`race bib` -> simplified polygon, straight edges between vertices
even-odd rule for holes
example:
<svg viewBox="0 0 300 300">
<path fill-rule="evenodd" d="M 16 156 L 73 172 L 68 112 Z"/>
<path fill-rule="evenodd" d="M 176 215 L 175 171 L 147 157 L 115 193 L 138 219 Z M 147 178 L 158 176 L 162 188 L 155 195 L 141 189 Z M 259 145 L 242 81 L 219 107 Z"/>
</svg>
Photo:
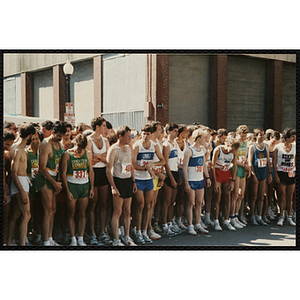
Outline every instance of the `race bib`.
<svg viewBox="0 0 300 300">
<path fill-rule="evenodd" d="M 121 164 L 122 168 L 122 174 L 126 174 L 131 173 L 132 166 L 131 163 L 123 163 Z"/>
<path fill-rule="evenodd" d="M 245 164 L 246 162 L 246 156 L 240 156 L 239 155 L 238 160 L 240 163 Z"/>
<path fill-rule="evenodd" d="M 267 158 L 261 158 L 263 159 L 258 159 L 258 166 L 259 168 L 263 168 L 267 166 Z"/>
<path fill-rule="evenodd" d="M 86 174 L 86 170 L 81 170 L 83 171 L 73 171 L 73 177 L 76 179 L 86 178 L 87 172 Z"/>
<path fill-rule="evenodd" d="M 221 169 L 223 171 L 228 171 L 230 169 L 230 165 L 223 165 Z"/>
<path fill-rule="evenodd" d="M 196 172 L 198 173 L 199 172 L 203 172 L 203 166 L 196 166 Z"/>
<path fill-rule="evenodd" d="M 150 162 L 149 160 L 141 160 L 141 165 L 142 167 L 146 167 Z"/>
<path fill-rule="evenodd" d="M 272 158 L 271 156 L 270 159 L 269 157 L 271 167 L 273 167 Z"/>
<path fill-rule="evenodd" d="M 183 163 L 183 157 L 179 157 L 179 165 L 182 165 Z"/>
<path fill-rule="evenodd" d="M 31 171 L 31 177 L 34 178 L 35 178 L 38 172 L 38 168 L 32 168 Z"/>
<path fill-rule="evenodd" d="M 55 169 L 56 175 L 59 171 L 59 164 L 56 164 L 56 167 Z"/>
<path fill-rule="evenodd" d="M 207 161 L 207 167 L 210 171 L 212 163 L 211 161 Z"/>
<path fill-rule="evenodd" d="M 155 169 L 157 171 L 161 173 L 162 173 L 163 169 L 163 167 L 161 166 L 156 166 Z"/>
</svg>

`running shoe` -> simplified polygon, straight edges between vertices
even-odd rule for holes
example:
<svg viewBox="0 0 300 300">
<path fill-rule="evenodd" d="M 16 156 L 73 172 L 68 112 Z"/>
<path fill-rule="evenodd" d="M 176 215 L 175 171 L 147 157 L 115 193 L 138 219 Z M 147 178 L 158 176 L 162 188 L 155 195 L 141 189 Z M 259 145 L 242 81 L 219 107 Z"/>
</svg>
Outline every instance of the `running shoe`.
<svg viewBox="0 0 300 300">
<path fill-rule="evenodd" d="M 90 242 L 91 245 L 97 245 L 98 243 L 95 232 L 94 234 L 92 234 Z"/>
<path fill-rule="evenodd" d="M 151 240 L 145 231 L 143 231 L 142 234 L 142 236 L 146 244 L 152 244 L 153 243 L 152 238 Z"/>
<path fill-rule="evenodd" d="M 107 245 L 108 245 L 112 244 L 112 240 L 110 239 L 106 233 L 102 233 L 102 234 L 98 236 L 98 241 L 103 243 Z"/>
<path fill-rule="evenodd" d="M 285 218 L 280 216 L 277 223 L 278 226 L 283 226 L 284 219 Z"/>
<path fill-rule="evenodd" d="M 55 240 L 53 240 L 50 242 L 51 246 L 62 246 L 55 241 Z"/>
<path fill-rule="evenodd" d="M 204 219 L 204 224 L 208 227 L 209 226 L 214 227 L 214 223 L 215 222 L 211 221 L 211 219 Z"/>
<path fill-rule="evenodd" d="M 78 240 L 77 244 L 78 242 L 78 246 L 87 246 L 87 244 L 82 240 Z"/>
<path fill-rule="evenodd" d="M 203 223 L 202 218 L 200 218 L 200 225 L 205 229 L 207 229 L 208 228 L 204 222 Z"/>
<path fill-rule="evenodd" d="M 293 211 L 293 215 L 292 218 L 295 223 L 296 223 L 296 211 Z"/>
<path fill-rule="evenodd" d="M 260 225 L 264 226 L 268 226 L 268 224 L 262 220 L 261 216 L 260 218 L 257 218 L 257 223 Z"/>
<path fill-rule="evenodd" d="M 137 246 L 131 238 L 130 236 L 124 236 L 123 241 L 122 239 L 122 243 L 126 246 Z"/>
<path fill-rule="evenodd" d="M 149 239 L 156 240 L 161 238 L 161 235 L 157 234 L 152 228 L 149 232 L 148 230 L 148 236 L 151 238 Z"/>
<path fill-rule="evenodd" d="M 178 226 L 181 230 L 186 230 L 189 228 L 183 224 L 181 220 L 181 218 L 177 218 L 176 221 L 176 222 Z"/>
<path fill-rule="evenodd" d="M 272 210 L 271 208 L 268 212 L 267 210 L 267 215 L 266 215 L 270 220 L 274 220 L 276 217 L 273 211 Z"/>
<path fill-rule="evenodd" d="M 220 226 L 219 222 L 215 223 L 214 224 L 214 230 L 217 231 L 222 231 L 222 227 Z"/>
<path fill-rule="evenodd" d="M 153 228 L 155 232 L 159 234 L 160 233 L 162 233 L 162 230 L 158 224 L 156 225 L 154 225 Z"/>
<path fill-rule="evenodd" d="M 209 231 L 205 229 L 200 225 L 202 224 L 196 224 L 194 227 L 195 230 L 203 234 L 208 234 L 209 232 Z"/>
<path fill-rule="evenodd" d="M 238 217 L 236 217 L 235 220 L 235 222 L 243 227 L 246 227 L 246 224 L 245 224 L 238 219 Z"/>
<path fill-rule="evenodd" d="M 76 238 L 74 241 L 73 239 L 69 246 L 78 246 Z"/>
<path fill-rule="evenodd" d="M 179 227 L 178 226 L 176 227 L 172 225 L 168 225 L 169 229 L 175 233 L 176 235 L 181 233 L 181 231 Z"/>
<path fill-rule="evenodd" d="M 258 226 L 260 224 L 258 224 L 256 219 L 254 215 L 253 217 L 252 215 L 251 220 L 252 225 Z"/>
<path fill-rule="evenodd" d="M 270 224 L 270 222 L 266 215 L 265 214 L 262 218 L 262 219 L 265 223 Z"/>
<path fill-rule="evenodd" d="M 291 216 L 288 216 L 287 219 L 288 224 L 291 226 L 295 227 L 296 225 L 297 224 L 293 221 Z"/>
<path fill-rule="evenodd" d="M 224 222 L 223 227 L 228 230 L 231 231 L 236 231 L 235 227 L 232 226 L 229 221 L 228 222 Z"/>
<path fill-rule="evenodd" d="M 144 245 L 145 243 L 145 239 L 144 241 L 143 237 L 141 233 L 137 233 L 136 236 L 136 243 L 139 245 Z"/>
<path fill-rule="evenodd" d="M 172 230 L 168 227 L 170 226 L 165 226 L 167 227 L 163 227 L 162 231 L 162 235 L 163 234 L 167 236 L 171 236 L 169 237 L 174 236 L 176 235 L 175 232 L 171 231 Z"/>
<path fill-rule="evenodd" d="M 198 235 L 196 234 L 198 233 L 194 230 L 194 226 L 188 226 L 188 234 L 194 236 Z"/>
<path fill-rule="evenodd" d="M 239 218 L 239 221 L 246 225 L 248 224 L 247 221 L 246 217 L 245 216 L 241 216 L 243 217 Z"/>
<path fill-rule="evenodd" d="M 120 240 L 121 239 L 116 239 L 118 240 L 114 240 L 112 243 L 112 246 L 124 246 Z"/>
<path fill-rule="evenodd" d="M 242 229 L 243 227 L 243 226 L 237 223 L 236 218 L 234 218 L 230 220 L 230 224 L 236 229 Z"/>
</svg>

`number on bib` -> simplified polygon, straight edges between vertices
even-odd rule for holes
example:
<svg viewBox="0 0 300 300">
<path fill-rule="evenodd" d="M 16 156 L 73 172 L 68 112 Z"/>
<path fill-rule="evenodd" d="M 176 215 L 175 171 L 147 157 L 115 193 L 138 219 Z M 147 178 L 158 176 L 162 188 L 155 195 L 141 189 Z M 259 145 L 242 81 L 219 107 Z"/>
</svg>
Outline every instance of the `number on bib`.
<svg viewBox="0 0 300 300">
<path fill-rule="evenodd" d="M 127 174 L 131 172 L 132 167 L 131 163 L 123 163 L 121 164 L 122 168 L 122 174 Z"/>
<path fill-rule="evenodd" d="M 294 171 L 290 171 L 289 173 L 288 171 L 288 177 L 292 178 L 295 177 L 295 172 Z"/>
<path fill-rule="evenodd" d="M 196 172 L 203 172 L 203 166 L 196 166 Z"/>
<path fill-rule="evenodd" d="M 261 158 L 263 159 L 258 159 L 258 167 L 261 168 L 268 166 L 267 165 L 267 158 Z"/>
<path fill-rule="evenodd" d="M 86 176 L 86 171 L 84 170 L 80 171 L 73 171 L 73 177 L 77 179 L 80 178 L 85 178 Z"/>
<path fill-rule="evenodd" d="M 38 168 L 32 168 L 31 171 L 31 177 L 34 178 L 35 178 L 38 172 Z"/>
<path fill-rule="evenodd" d="M 146 167 L 150 162 L 150 161 L 145 160 L 141 160 L 141 165 L 142 167 Z"/>
</svg>

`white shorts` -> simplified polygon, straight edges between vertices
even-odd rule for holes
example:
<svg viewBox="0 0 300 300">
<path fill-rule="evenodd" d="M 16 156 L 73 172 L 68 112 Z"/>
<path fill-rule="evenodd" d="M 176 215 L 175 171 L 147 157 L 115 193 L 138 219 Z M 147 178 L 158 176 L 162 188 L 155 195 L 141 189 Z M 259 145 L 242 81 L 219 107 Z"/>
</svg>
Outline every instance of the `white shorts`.
<svg viewBox="0 0 300 300">
<path fill-rule="evenodd" d="M 30 181 L 28 177 L 26 176 L 18 176 L 18 178 L 24 190 L 28 193 L 29 193 L 30 183 Z M 11 182 L 11 195 L 14 195 L 20 192 L 15 185 L 13 179 Z"/>
</svg>

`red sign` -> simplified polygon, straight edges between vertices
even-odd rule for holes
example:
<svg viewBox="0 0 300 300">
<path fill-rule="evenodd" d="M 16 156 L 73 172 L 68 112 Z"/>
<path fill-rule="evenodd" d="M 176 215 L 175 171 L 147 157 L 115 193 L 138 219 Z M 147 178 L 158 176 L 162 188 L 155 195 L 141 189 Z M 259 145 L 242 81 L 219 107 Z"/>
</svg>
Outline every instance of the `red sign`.
<svg viewBox="0 0 300 300">
<path fill-rule="evenodd" d="M 64 113 L 64 121 L 73 125 L 75 125 L 75 114 L 73 113 L 67 114 L 69 113 Z"/>
<path fill-rule="evenodd" d="M 66 113 L 69 114 L 73 114 L 74 112 L 73 103 L 71 103 L 67 102 L 66 105 Z"/>
</svg>

